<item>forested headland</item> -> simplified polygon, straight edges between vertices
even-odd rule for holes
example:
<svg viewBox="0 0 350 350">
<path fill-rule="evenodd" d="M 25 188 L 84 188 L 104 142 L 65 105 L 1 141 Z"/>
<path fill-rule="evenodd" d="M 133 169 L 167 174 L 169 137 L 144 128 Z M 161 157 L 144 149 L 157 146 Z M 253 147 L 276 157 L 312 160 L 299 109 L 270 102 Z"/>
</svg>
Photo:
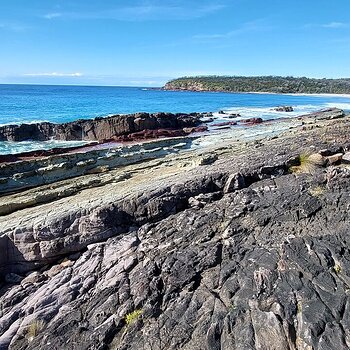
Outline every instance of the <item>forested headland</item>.
<svg viewBox="0 0 350 350">
<path fill-rule="evenodd" d="M 178 90 L 201 91 L 241 92 L 258 92 L 281 93 L 319 93 L 342 94 L 350 94 L 350 78 L 334 79 L 320 79 L 301 77 L 262 76 L 245 77 L 241 76 L 199 76 L 195 77 L 183 77 L 169 81 L 164 87 L 165 90 Z"/>
</svg>

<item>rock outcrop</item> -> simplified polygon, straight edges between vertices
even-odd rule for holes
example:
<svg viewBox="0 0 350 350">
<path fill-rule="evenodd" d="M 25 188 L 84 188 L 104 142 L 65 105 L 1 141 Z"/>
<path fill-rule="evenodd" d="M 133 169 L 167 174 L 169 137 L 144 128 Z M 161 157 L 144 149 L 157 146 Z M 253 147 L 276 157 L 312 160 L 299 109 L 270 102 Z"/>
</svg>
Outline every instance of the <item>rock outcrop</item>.
<svg viewBox="0 0 350 350">
<path fill-rule="evenodd" d="M 281 112 L 293 112 L 294 110 L 292 106 L 280 106 L 273 109 L 276 111 Z"/>
<path fill-rule="evenodd" d="M 117 147 L 112 143 L 108 148 L 108 143 L 102 148 L 96 148 L 81 150 L 77 152 L 54 155 L 50 157 L 43 157 L 9 163 L 0 164 L 0 195 L 4 193 L 11 192 L 53 183 L 58 181 L 76 177 L 91 173 L 102 173 L 120 167 L 155 158 L 160 159 L 170 154 L 175 154 L 185 148 L 190 148 L 193 138 L 181 137 L 183 138 L 157 140 L 141 144 L 137 144 Z M 0 216 L 3 212 L 0 204 Z"/>
<path fill-rule="evenodd" d="M 70 141 L 76 140 L 97 141 L 109 140 L 119 136 L 139 132 L 143 130 L 168 129 L 181 129 L 191 127 L 197 127 L 200 123 L 200 113 L 184 114 L 160 113 L 148 114 L 150 113 L 137 113 L 128 115 L 118 115 L 102 118 L 96 118 L 92 120 L 80 120 L 62 124 L 45 123 L 12 125 L 8 125 L 0 127 L 0 141 L 18 141 L 33 140 L 44 141 L 52 139 Z"/>
<path fill-rule="evenodd" d="M 344 111 L 342 109 L 336 108 L 328 108 L 317 112 L 301 116 L 298 118 L 302 118 L 307 116 L 309 118 L 315 118 L 319 120 L 326 119 L 334 119 L 343 118 L 345 115 Z"/>
<path fill-rule="evenodd" d="M 343 118 L 304 126 L 274 139 L 251 143 L 247 147 L 228 145 L 226 149 L 213 148 L 209 154 L 188 153 L 167 156 L 163 163 L 157 160 L 110 171 L 113 182 L 100 183 L 46 202 L 28 204 L 0 218 L 0 263 L 5 281 L 0 289 L 0 348 L 21 349 L 220 349 L 255 350 L 348 349 L 350 345 L 350 287 L 349 221 L 350 171 L 343 159 L 348 159 L 350 118 Z M 38 198 L 42 192 L 39 188 L 26 192 L 27 199 Z M 340 153 L 344 156 L 331 166 L 329 158 Z M 86 175 L 78 180 L 81 184 L 96 175 Z M 7 196 L 7 203 L 15 201 L 17 196 Z"/>
<path fill-rule="evenodd" d="M 254 124 L 258 124 L 263 123 L 263 119 L 259 117 L 260 118 L 249 118 L 241 120 L 242 123 Z"/>
</svg>

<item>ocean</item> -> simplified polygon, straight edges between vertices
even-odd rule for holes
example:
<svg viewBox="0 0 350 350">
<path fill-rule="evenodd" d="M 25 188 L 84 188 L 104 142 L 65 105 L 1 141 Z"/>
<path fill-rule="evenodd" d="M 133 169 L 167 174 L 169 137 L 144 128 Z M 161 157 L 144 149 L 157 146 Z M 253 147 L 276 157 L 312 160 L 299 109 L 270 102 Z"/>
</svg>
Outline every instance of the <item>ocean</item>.
<svg viewBox="0 0 350 350">
<path fill-rule="evenodd" d="M 337 107 L 350 111 L 350 96 L 271 94 L 236 93 L 197 92 L 167 91 L 138 87 L 109 87 L 85 86 L 0 85 L 0 125 L 39 122 L 46 121 L 60 123 L 81 119 L 92 118 L 114 114 L 123 114 L 139 112 L 214 112 L 219 119 L 218 111 L 222 110 L 233 113 L 239 113 L 243 118 L 258 117 L 265 119 L 274 119 L 284 117 L 291 117 L 315 111 L 329 107 Z M 38 149 L 44 149 L 79 144 L 79 142 L 59 142 L 55 141 L 43 142 L 33 142 L 27 141 L 22 143 L 0 142 L 0 154 L 14 153 Z M 274 112 L 272 108 L 283 105 L 293 106 L 295 112 L 289 113 Z"/>
</svg>

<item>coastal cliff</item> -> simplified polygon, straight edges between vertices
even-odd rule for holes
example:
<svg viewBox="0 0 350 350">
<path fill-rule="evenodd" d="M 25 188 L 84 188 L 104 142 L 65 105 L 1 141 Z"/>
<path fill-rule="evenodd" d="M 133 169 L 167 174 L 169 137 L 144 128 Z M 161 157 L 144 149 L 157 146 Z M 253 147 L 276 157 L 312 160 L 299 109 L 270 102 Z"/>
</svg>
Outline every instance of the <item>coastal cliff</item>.
<svg viewBox="0 0 350 350">
<path fill-rule="evenodd" d="M 3 195 L 2 201 L 12 209 L 0 217 L 0 267 L 3 280 L 0 292 L 0 349 L 23 349 L 241 349 L 323 349 L 348 349 L 350 345 L 350 275 L 349 234 L 350 224 L 348 218 L 350 187 L 350 116 L 339 115 L 334 120 L 328 111 L 304 117 L 294 128 L 279 135 L 249 142 L 225 141 L 204 149 L 173 152 L 162 157 L 116 167 L 102 173 L 87 173 L 71 179 L 59 180 L 53 185 L 39 185 L 18 194 Z M 5 164 L 3 170 L 11 173 L 17 164 Z M 169 143 L 165 148 L 179 145 Z M 137 152 L 133 148 L 128 156 Z"/>
<path fill-rule="evenodd" d="M 197 77 L 184 77 L 172 80 L 165 84 L 164 89 L 169 90 L 205 91 L 228 92 L 258 92 L 281 93 L 315 93 L 319 94 L 323 93 L 336 94 L 350 94 L 350 79 L 315 79 L 303 77 L 299 78 L 291 77 L 267 76 L 244 77 L 240 76 L 199 76 Z"/>
</svg>

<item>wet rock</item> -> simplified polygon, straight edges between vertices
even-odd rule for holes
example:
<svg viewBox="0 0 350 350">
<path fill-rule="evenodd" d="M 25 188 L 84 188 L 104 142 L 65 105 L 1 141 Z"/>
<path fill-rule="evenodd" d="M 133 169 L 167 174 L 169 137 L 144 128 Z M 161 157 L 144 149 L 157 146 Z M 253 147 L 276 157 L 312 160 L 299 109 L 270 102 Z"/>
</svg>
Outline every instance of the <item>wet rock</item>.
<svg viewBox="0 0 350 350">
<path fill-rule="evenodd" d="M 263 122 L 263 119 L 261 118 L 247 118 L 249 119 L 245 119 L 241 120 L 242 123 L 253 124 L 259 124 Z"/>
<path fill-rule="evenodd" d="M 200 127 L 184 128 L 183 127 L 183 131 L 187 134 L 202 132 L 204 132 L 208 130 L 208 127 L 206 126 L 198 126 Z"/>
<path fill-rule="evenodd" d="M 211 125 L 214 127 L 218 127 L 227 126 L 237 125 L 237 122 L 223 122 L 219 123 L 215 123 Z"/>
<path fill-rule="evenodd" d="M 231 119 L 240 117 L 242 116 L 238 113 L 232 113 L 234 114 L 230 114 L 226 117 Z"/>
<path fill-rule="evenodd" d="M 0 127 L 0 141 L 19 141 L 32 140 L 45 141 L 51 139 L 70 141 L 75 140 L 98 141 L 107 140 L 124 135 L 133 134 L 144 130 L 179 129 L 186 127 L 194 127 L 199 125 L 202 114 L 198 113 L 186 114 L 156 113 L 152 114 L 146 113 L 137 113 L 128 115 L 118 115 L 102 118 L 96 118 L 92 120 L 80 120 L 64 124 L 42 123 L 32 124 L 10 125 Z"/>
<path fill-rule="evenodd" d="M 293 112 L 294 110 L 292 106 L 280 106 L 278 107 L 277 107 L 273 110 L 280 112 Z"/>
</svg>

